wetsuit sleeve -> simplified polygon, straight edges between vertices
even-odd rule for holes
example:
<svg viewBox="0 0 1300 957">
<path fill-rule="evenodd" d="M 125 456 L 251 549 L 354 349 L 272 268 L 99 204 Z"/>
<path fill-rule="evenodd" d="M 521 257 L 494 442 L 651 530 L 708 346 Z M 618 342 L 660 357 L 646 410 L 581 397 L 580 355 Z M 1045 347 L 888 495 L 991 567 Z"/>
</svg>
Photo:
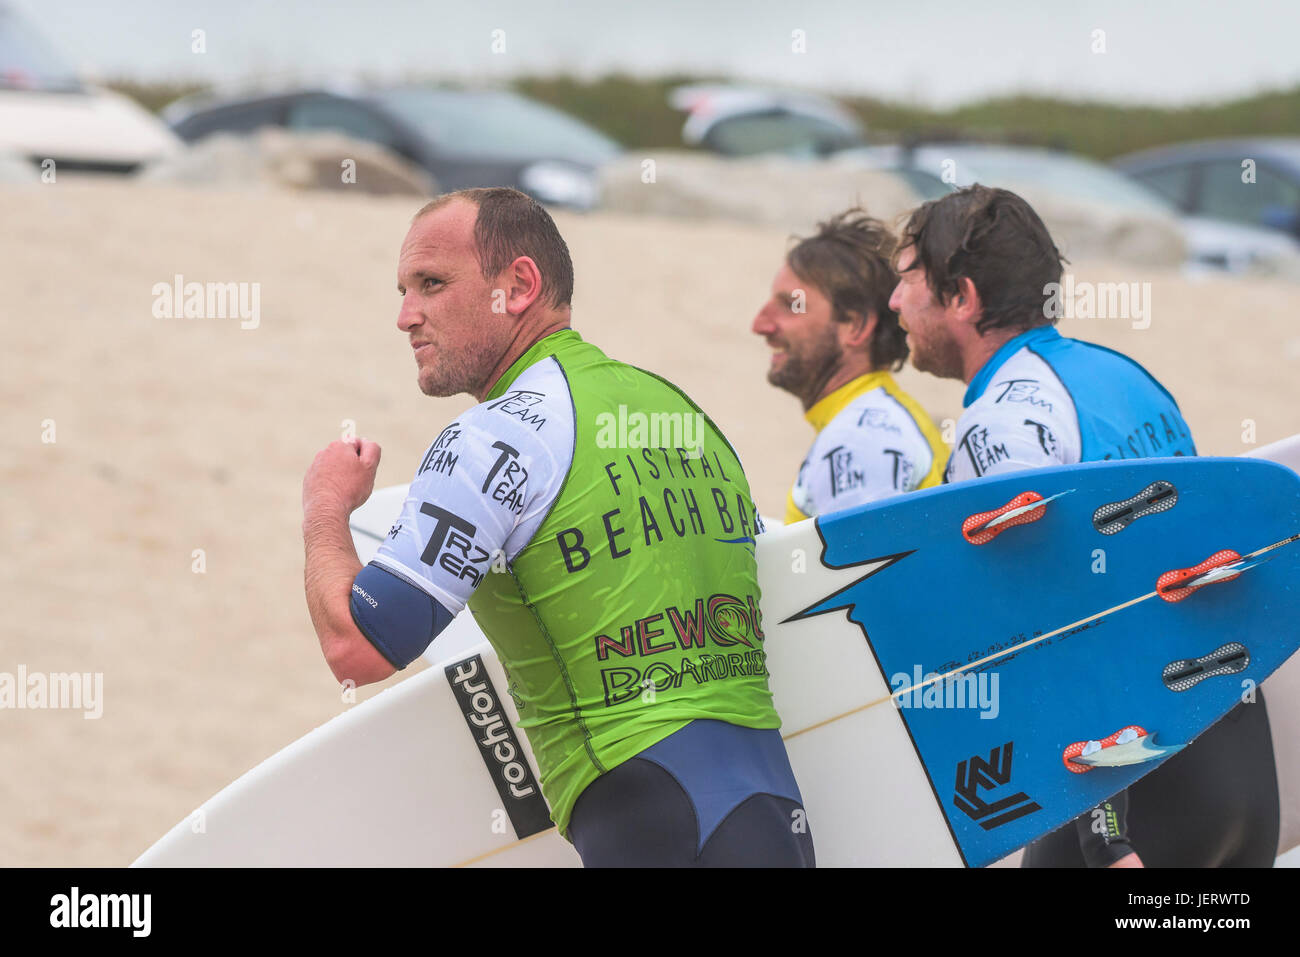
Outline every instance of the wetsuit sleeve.
<svg viewBox="0 0 1300 957">
<path fill-rule="evenodd" d="M 531 538 L 557 493 L 563 470 L 552 445 L 520 418 L 496 413 L 486 402 L 443 430 L 424 455 L 398 517 L 375 556 L 354 580 L 350 606 L 357 629 L 396 667 L 403 668 L 418 657 L 464 606 L 486 574 L 505 573 L 511 560 Z M 543 419 L 547 413 L 540 407 L 533 409 L 534 421 Z"/>
<path fill-rule="evenodd" d="M 1094 868 L 1107 867 L 1133 852 L 1127 828 L 1128 793 L 1125 789 L 1075 820 L 1080 849 L 1088 866 Z"/>
</svg>

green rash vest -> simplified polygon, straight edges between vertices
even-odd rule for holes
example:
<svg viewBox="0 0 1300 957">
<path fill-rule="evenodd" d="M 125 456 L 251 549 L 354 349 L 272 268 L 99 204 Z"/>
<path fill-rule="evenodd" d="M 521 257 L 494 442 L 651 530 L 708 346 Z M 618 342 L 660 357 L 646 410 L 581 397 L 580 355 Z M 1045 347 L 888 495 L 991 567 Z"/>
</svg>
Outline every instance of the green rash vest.
<svg viewBox="0 0 1300 957">
<path fill-rule="evenodd" d="M 442 432 L 426 452 L 398 522 L 373 561 L 421 589 L 454 615 L 467 603 L 502 660 L 554 819 L 563 834 L 578 796 L 595 778 L 695 720 L 708 717 L 751 728 L 778 728 L 765 665 L 754 542 L 762 525 L 737 455 L 715 425 L 675 385 L 611 358 L 568 329 L 538 341 L 510 367 L 483 401 Z"/>
</svg>

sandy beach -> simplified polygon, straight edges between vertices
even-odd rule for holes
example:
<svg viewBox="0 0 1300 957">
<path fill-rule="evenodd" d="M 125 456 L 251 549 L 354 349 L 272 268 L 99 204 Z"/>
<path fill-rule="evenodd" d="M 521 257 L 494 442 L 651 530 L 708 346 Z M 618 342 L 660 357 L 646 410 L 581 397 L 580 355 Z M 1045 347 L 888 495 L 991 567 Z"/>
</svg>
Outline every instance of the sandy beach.
<svg viewBox="0 0 1300 957">
<path fill-rule="evenodd" d="M 427 444 L 472 398 L 430 400 L 419 393 L 407 338 L 396 329 L 395 255 L 419 200 L 281 191 L 217 191 L 124 182 L 70 182 L 0 191 L 4 350 L 0 418 L 7 441 L 0 465 L 0 574 L 8 614 L 0 646 L 0 671 L 103 673 L 102 717 L 88 719 L 76 710 L 0 710 L 0 865 L 123 866 L 230 780 L 347 707 L 317 647 L 301 591 L 300 480 L 314 453 L 349 427 L 384 446 L 377 486 L 408 482 Z M 782 514 L 785 492 L 812 437 L 795 399 L 766 385 L 767 347 L 748 329 L 786 249 L 786 232 L 776 228 L 607 214 L 556 215 L 575 260 L 574 327 L 609 353 L 668 377 L 695 398 L 736 445 L 764 513 Z M 1300 431 L 1300 285 L 1265 279 L 1196 278 L 1119 262 L 1085 261 L 1072 266 L 1078 280 L 1150 283 L 1151 324 L 1138 329 L 1127 319 L 1065 319 L 1061 332 L 1119 349 L 1146 365 L 1176 396 L 1203 454 L 1233 455 Z M 259 284 L 259 320 L 156 317 L 153 288 L 179 275 L 187 281 Z M 940 422 L 959 416 L 964 386 L 906 370 L 898 378 Z"/>
</svg>

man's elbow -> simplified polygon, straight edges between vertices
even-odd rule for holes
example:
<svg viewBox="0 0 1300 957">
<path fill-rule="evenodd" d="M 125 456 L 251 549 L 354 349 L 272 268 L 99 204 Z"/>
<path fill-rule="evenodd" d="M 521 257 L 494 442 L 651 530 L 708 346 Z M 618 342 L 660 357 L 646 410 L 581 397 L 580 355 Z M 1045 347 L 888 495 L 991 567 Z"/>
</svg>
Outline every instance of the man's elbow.
<svg viewBox="0 0 1300 957">
<path fill-rule="evenodd" d="M 398 670 L 355 628 L 334 636 L 325 646 L 325 658 L 336 679 L 342 684 L 350 681 L 355 687 L 385 680 Z"/>
</svg>

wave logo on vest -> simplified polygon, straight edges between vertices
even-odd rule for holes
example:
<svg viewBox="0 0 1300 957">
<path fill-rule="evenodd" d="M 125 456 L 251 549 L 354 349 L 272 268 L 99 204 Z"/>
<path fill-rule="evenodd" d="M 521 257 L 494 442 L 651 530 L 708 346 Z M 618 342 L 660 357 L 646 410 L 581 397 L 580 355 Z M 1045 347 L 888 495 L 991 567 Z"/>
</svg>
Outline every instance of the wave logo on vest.
<svg viewBox="0 0 1300 957">
<path fill-rule="evenodd" d="M 750 640 L 756 629 L 752 627 L 745 605 L 734 597 L 723 595 L 716 595 L 711 597 L 708 603 L 707 625 L 717 643 L 728 647 L 738 643 L 753 648 L 753 644 Z M 750 596 L 749 603 L 757 619 L 758 612 Z"/>
</svg>

